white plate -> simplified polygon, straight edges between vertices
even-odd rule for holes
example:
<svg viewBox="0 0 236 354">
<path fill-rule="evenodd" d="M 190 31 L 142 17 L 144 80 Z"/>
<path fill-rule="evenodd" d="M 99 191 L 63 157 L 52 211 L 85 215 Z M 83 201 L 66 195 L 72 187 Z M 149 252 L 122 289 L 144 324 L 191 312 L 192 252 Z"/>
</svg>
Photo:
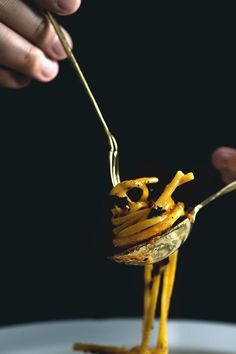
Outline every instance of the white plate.
<svg viewBox="0 0 236 354">
<path fill-rule="evenodd" d="M 0 354 L 70 354 L 74 353 L 71 345 L 77 341 L 88 343 L 133 346 L 138 344 L 140 340 L 141 326 L 141 321 L 134 319 L 111 319 L 107 320 L 91 320 L 65 321 L 28 325 L 13 326 L 0 329 Z M 236 354 L 236 325 L 197 321 L 177 320 L 179 321 L 169 321 L 168 329 L 169 331 L 170 354 Z M 152 342 L 154 345 L 155 341 L 153 334 Z M 157 325 L 155 324 L 154 333 Z"/>
</svg>

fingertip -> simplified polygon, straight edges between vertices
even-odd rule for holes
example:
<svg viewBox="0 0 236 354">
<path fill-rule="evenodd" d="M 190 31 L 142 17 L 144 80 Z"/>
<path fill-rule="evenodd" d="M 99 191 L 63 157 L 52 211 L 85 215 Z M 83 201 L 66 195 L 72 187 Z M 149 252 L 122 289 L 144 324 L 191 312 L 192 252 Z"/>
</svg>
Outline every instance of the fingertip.
<svg viewBox="0 0 236 354">
<path fill-rule="evenodd" d="M 69 15 L 75 13 L 79 8 L 81 4 L 81 0 L 57 0 L 57 6 L 58 10 L 57 13 L 61 15 Z"/>
<path fill-rule="evenodd" d="M 232 159 L 232 156 L 236 156 L 236 150 L 232 148 L 223 146 L 218 148 L 213 152 L 211 160 L 212 160 L 213 165 L 217 168 L 223 168 L 227 166 L 229 161 Z"/>
<path fill-rule="evenodd" d="M 59 67 L 58 62 L 51 60 L 47 59 L 49 58 L 44 58 L 41 63 L 41 68 L 38 74 L 38 76 L 37 78 L 39 81 L 46 82 L 52 81 L 58 74 L 59 70 Z"/>
<path fill-rule="evenodd" d="M 224 183 L 228 184 L 236 180 L 236 150 L 235 148 L 227 147 L 220 147 L 215 150 L 212 155 L 212 163 L 214 167 L 218 170 Z"/>
<path fill-rule="evenodd" d="M 224 183 L 227 184 L 228 184 L 234 181 L 236 177 L 235 178 L 230 175 L 221 174 L 221 177 Z"/>
<path fill-rule="evenodd" d="M 73 42 L 72 38 L 66 29 L 62 28 L 62 30 L 69 45 L 72 50 L 73 48 Z"/>
<path fill-rule="evenodd" d="M 52 43 L 51 48 L 51 55 L 54 59 L 61 60 L 65 59 L 67 56 L 65 51 L 57 35 L 55 33 L 55 37 Z M 70 48 L 72 49 L 73 47 L 73 42 L 71 37 L 68 32 L 64 29 L 62 29 L 63 32 L 67 42 L 68 43 Z"/>
<path fill-rule="evenodd" d="M 217 168 L 218 162 L 219 157 L 221 153 L 220 152 L 221 148 L 217 148 L 216 151 L 215 149 L 211 156 L 211 161 L 213 165 L 213 166 Z"/>
</svg>

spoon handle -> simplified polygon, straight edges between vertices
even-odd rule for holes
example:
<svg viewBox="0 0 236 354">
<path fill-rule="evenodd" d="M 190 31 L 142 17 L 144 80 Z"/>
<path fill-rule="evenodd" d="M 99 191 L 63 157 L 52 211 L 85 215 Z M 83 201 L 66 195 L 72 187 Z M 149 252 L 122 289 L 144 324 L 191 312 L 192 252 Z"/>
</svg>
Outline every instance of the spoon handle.
<svg viewBox="0 0 236 354">
<path fill-rule="evenodd" d="M 234 181 L 223 188 L 221 189 L 217 192 L 207 198 L 203 201 L 197 205 L 196 209 L 197 209 L 196 211 L 200 210 L 200 209 L 213 201 L 219 197 L 220 197 L 226 194 L 235 190 L 236 190 L 236 181 Z"/>
</svg>

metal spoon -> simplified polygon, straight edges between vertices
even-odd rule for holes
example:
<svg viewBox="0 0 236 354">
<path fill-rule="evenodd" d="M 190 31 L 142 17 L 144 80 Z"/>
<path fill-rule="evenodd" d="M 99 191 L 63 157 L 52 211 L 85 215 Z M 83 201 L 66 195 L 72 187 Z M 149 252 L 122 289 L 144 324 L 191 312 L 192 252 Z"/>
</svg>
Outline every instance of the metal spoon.
<svg viewBox="0 0 236 354">
<path fill-rule="evenodd" d="M 191 210 L 187 215 L 186 219 L 185 219 L 167 232 L 160 236 L 155 236 L 149 240 L 132 247 L 124 251 L 109 257 L 109 259 L 119 263 L 124 263 L 130 265 L 141 265 L 152 264 L 160 261 L 166 258 L 176 251 L 185 242 L 189 235 L 193 225 L 195 221 L 196 216 L 199 210 L 204 207 L 211 202 L 220 197 L 232 191 L 236 190 L 236 181 L 226 186 L 200 203 Z"/>
</svg>

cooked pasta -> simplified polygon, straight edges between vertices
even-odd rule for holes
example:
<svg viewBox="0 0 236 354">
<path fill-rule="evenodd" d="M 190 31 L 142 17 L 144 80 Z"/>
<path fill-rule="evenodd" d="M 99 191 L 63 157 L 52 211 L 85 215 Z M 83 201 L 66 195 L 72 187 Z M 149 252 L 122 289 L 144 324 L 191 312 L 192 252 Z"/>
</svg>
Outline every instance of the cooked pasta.
<svg viewBox="0 0 236 354">
<path fill-rule="evenodd" d="M 156 200 L 151 199 L 149 185 L 159 182 L 156 177 L 146 177 L 133 180 L 122 181 L 111 190 L 110 195 L 115 198 L 114 208 L 112 210 L 112 219 L 114 238 L 113 243 L 115 247 L 127 248 L 143 241 L 151 242 L 152 237 L 160 236 L 174 225 L 176 221 L 185 214 L 184 204 L 180 202 L 175 203 L 172 196 L 177 187 L 195 178 L 192 173 L 185 174 L 179 170 L 172 180 Z M 74 349 L 79 351 L 94 352 L 108 354 L 122 354 L 127 353 L 136 354 L 145 354 L 149 353 L 158 354 L 168 354 L 167 323 L 168 315 L 175 276 L 178 253 L 177 251 L 168 257 L 168 259 L 154 265 L 145 265 L 144 270 L 144 310 L 143 319 L 142 340 L 140 346 L 134 348 L 128 349 L 121 347 L 115 347 L 88 345 L 78 343 L 74 345 Z M 160 316 L 156 347 L 150 348 L 149 343 L 155 317 L 158 297 L 161 291 L 160 306 Z M 129 197 L 130 191 L 139 191 L 139 197 L 133 198 Z"/>
<path fill-rule="evenodd" d="M 115 236 L 113 243 L 115 247 L 126 247 L 146 240 L 156 235 L 160 235 L 172 226 L 179 218 L 185 214 L 183 202 L 175 204 L 172 198 L 172 194 L 178 186 L 193 179 L 193 173 L 184 174 L 180 171 L 178 171 L 173 179 L 166 187 L 163 193 L 154 201 L 149 201 L 149 193 L 148 184 L 156 183 L 158 179 L 154 177 L 147 177 L 134 180 L 124 181 L 120 183 L 112 189 L 110 195 L 118 198 L 118 206 L 116 203 L 112 211 L 113 215 L 112 220 L 114 227 L 113 232 Z M 140 200 L 136 202 L 131 200 L 127 194 L 130 189 L 139 188 L 142 192 Z M 122 204 L 125 206 L 122 208 Z"/>
</svg>

